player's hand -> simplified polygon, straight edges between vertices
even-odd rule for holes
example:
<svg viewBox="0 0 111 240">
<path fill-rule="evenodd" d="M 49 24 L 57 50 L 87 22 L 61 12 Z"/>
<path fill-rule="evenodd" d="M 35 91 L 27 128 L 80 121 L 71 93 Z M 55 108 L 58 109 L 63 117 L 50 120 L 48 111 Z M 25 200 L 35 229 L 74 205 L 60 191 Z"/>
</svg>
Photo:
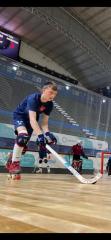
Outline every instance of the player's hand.
<svg viewBox="0 0 111 240">
<path fill-rule="evenodd" d="M 46 144 L 46 140 L 43 134 L 39 134 L 36 141 L 37 145 L 45 145 Z"/>
<path fill-rule="evenodd" d="M 46 142 L 49 144 L 56 144 L 57 143 L 57 139 L 56 138 L 52 133 L 48 132 L 46 132 L 45 135 Z"/>
</svg>

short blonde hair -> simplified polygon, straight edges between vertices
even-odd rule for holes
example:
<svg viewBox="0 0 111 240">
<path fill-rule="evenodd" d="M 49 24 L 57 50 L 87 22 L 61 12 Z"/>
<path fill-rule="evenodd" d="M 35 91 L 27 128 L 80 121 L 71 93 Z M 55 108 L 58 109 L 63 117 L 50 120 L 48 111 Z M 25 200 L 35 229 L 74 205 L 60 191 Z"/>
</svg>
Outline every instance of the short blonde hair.
<svg viewBox="0 0 111 240">
<path fill-rule="evenodd" d="M 52 82 L 46 82 L 43 87 L 43 89 L 45 89 L 49 87 L 52 87 L 50 88 L 54 91 L 58 91 L 57 84 L 55 82 L 51 81 Z"/>
</svg>

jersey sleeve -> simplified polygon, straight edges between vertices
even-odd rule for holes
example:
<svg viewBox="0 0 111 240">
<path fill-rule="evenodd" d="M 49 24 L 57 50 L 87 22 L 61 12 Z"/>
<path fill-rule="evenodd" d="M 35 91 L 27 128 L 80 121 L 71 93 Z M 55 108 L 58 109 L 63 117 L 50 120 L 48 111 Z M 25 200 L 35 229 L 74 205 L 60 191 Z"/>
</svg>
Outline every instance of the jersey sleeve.
<svg viewBox="0 0 111 240">
<path fill-rule="evenodd" d="M 47 107 L 44 111 L 44 113 L 49 116 L 53 108 L 53 102 L 50 102 L 50 105 L 49 103 Z"/>
</svg>

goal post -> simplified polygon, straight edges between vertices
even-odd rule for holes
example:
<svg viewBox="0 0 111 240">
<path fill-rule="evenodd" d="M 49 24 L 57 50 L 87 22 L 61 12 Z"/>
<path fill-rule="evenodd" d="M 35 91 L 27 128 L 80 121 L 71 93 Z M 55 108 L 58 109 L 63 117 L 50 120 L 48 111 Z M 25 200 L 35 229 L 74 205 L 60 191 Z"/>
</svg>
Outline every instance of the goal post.
<svg viewBox="0 0 111 240">
<path fill-rule="evenodd" d="M 93 161 L 94 165 L 94 168 L 97 173 L 98 171 L 102 174 L 104 174 L 106 172 L 106 168 L 108 160 L 111 155 L 111 152 L 107 152 L 101 151 L 103 152 L 97 152 L 96 157 Z"/>
</svg>

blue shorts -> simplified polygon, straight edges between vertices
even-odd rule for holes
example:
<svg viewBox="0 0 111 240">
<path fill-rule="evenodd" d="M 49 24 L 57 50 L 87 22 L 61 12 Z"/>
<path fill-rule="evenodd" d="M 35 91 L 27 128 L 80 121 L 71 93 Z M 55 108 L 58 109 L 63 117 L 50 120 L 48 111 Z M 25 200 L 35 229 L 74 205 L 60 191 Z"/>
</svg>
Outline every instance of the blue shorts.
<svg viewBox="0 0 111 240">
<path fill-rule="evenodd" d="M 32 131 L 33 133 L 33 130 L 31 126 L 29 121 L 18 114 L 14 114 L 13 117 L 13 121 L 15 129 L 15 133 L 17 134 L 17 128 L 21 126 L 24 126 L 27 130 L 28 133 L 31 137 Z"/>
</svg>

